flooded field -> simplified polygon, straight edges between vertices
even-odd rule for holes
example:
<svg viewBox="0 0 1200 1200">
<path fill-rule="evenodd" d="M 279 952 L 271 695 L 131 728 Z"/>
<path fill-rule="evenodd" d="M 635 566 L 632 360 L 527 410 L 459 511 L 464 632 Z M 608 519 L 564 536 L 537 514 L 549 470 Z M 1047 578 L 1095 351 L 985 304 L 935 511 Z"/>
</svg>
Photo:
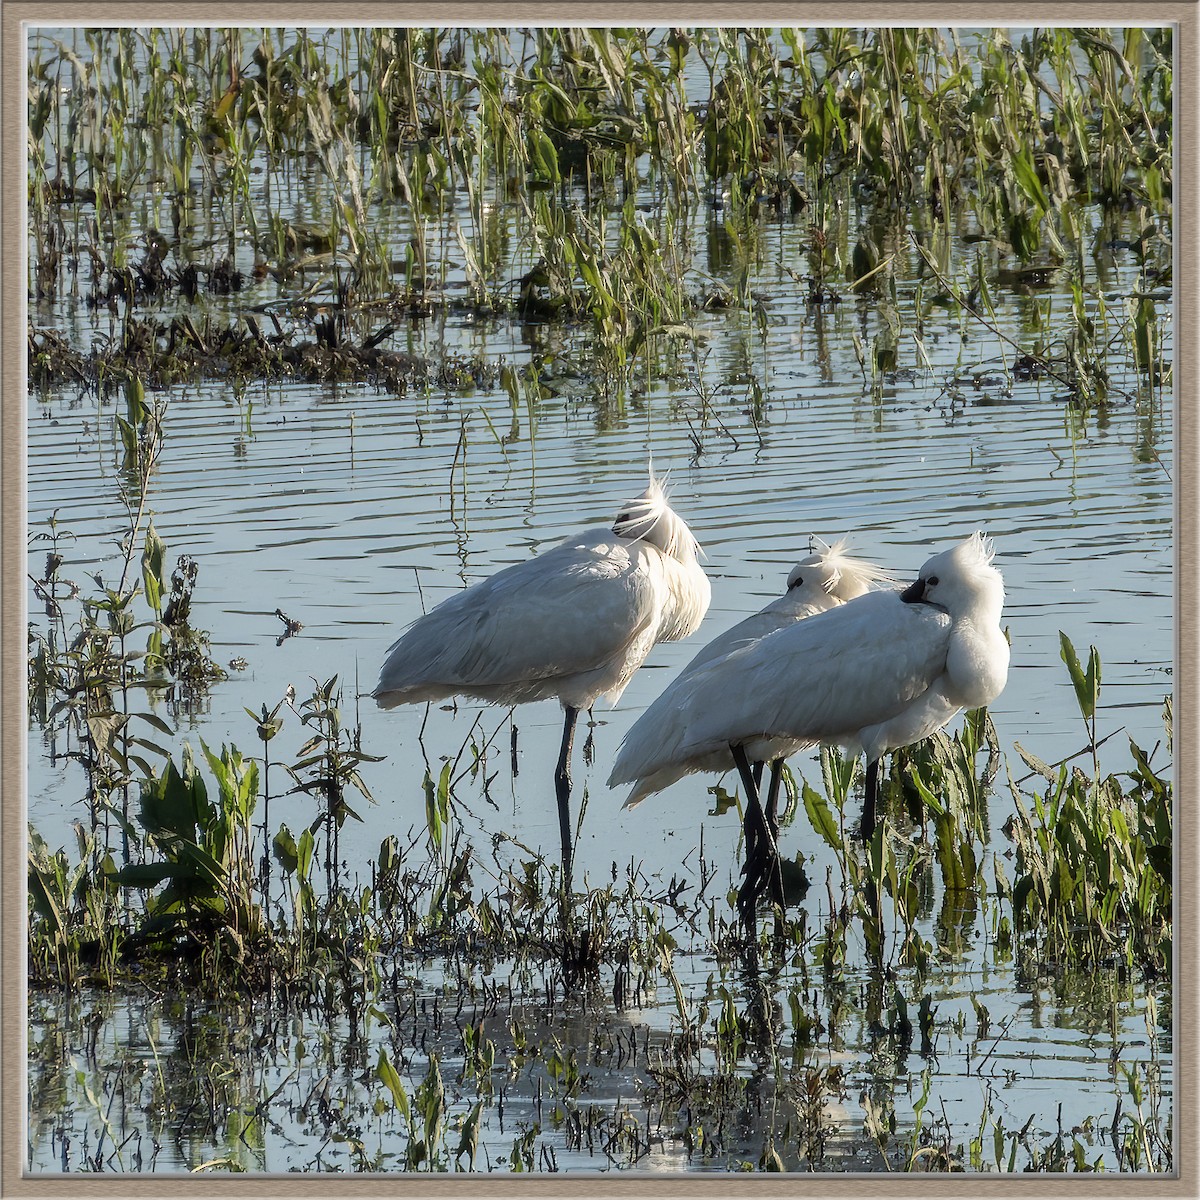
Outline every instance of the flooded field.
<svg viewBox="0 0 1200 1200">
<path fill-rule="evenodd" d="M 30 387 L 28 405 L 30 950 L 29 1171 L 855 1171 L 1168 1170 L 1172 1169 L 1171 710 L 1174 628 L 1169 29 L 1095 37 L 1010 32 L 418 31 L 33 31 L 31 36 Z M 738 776 L 692 775 L 630 810 L 605 783 L 623 736 L 702 644 L 784 591 L 788 571 L 815 543 L 840 537 L 907 586 L 928 557 L 979 529 L 994 539 L 1012 660 L 1006 688 L 989 708 L 884 761 L 886 810 L 875 839 L 857 839 L 863 772 L 835 753 L 795 755 L 778 848 L 798 885 L 746 935 L 733 904 L 745 855 Z M 652 466 L 702 547 L 713 603 L 695 636 L 655 646 L 617 703 L 583 713 L 573 772 L 574 877 L 564 893 L 554 781 L 563 714 L 551 700 L 507 710 L 467 698 L 382 712 L 369 696 L 388 648 L 410 622 L 462 588 L 618 515 Z M 988 96 L 941 162 L 916 144 L 940 110 L 935 81 Z"/>
</svg>

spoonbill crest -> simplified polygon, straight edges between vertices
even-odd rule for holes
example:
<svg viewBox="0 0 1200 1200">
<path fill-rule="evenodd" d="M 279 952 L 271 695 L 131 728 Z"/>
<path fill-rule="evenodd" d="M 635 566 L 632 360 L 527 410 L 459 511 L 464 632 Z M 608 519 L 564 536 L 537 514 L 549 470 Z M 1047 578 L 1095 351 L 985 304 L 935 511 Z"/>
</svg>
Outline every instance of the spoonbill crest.
<svg viewBox="0 0 1200 1200">
<path fill-rule="evenodd" d="M 748 763 L 778 760 L 817 744 L 838 745 L 865 756 L 868 764 L 861 832 L 869 837 L 874 828 L 878 789 L 878 761 L 884 752 L 927 738 L 962 710 L 989 704 L 999 695 L 1007 679 L 1009 649 L 999 623 L 1005 594 L 990 540 L 978 533 L 926 561 L 916 582 L 903 591 L 874 591 L 776 631 L 685 674 L 651 705 L 625 736 L 608 784 L 633 783 L 627 806 L 691 773 L 738 768 L 748 795 L 758 797 Z"/>
<path fill-rule="evenodd" d="M 683 638 L 696 631 L 710 603 L 710 585 L 698 561 L 700 547 L 685 522 L 669 506 L 663 488 L 651 469 L 648 487 L 640 497 L 625 504 L 612 526 L 585 529 L 542 554 L 504 569 L 446 600 L 414 622 L 388 650 L 373 696 L 382 708 L 464 695 L 507 706 L 556 697 L 564 709 L 564 730 L 555 776 L 565 885 L 569 890 L 571 869 L 570 760 L 577 716 L 602 696 L 615 703 L 655 643 Z"/>
</svg>

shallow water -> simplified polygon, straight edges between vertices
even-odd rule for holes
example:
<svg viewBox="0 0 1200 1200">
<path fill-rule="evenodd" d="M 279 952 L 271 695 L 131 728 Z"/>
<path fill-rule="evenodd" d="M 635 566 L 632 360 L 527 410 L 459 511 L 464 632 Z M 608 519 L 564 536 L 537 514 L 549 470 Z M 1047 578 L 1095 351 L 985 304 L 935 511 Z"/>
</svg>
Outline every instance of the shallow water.
<svg viewBox="0 0 1200 1200">
<path fill-rule="evenodd" d="M 1102 730 L 1122 728 L 1146 749 L 1163 740 L 1161 715 L 1173 654 L 1171 419 L 1165 396 L 1152 410 L 1119 401 L 1102 417 L 1077 418 L 1047 386 L 1017 385 L 997 404 L 998 382 L 954 409 L 940 393 L 963 348 L 946 332 L 933 375 L 898 384 L 878 404 L 863 394 L 846 338 L 872 314 L 869 303 L 821 316 L 832 381 L 826 382 L 796 329 L 803 313 L 779 303 L 763 350 L 775 387 L 761 441 L 737 401 L 719 407 L 728 435 L 710 426 L 698 455 L 678 414 L 689 392 L 658 389 L 625 419 L 601 430 L 585 401 L 563 398 L 541 403 L 534 436 L 501 448 L 481 414 L 502 430 L 511 416 L 507 397 L 384 396 L 366 389 L 258 388 L 239 398 L 207 384 L 170 395 L 164 449 L 152 490 L 153 518 L 169 554 L 189 553 L 201 564 L 194 621 L 212 632 L 214 658 L 249 663 L 206 697 L 194 731 L 212 745 L 254 736 L 242 706 L 274 705 L 290 684 L 307 696 L 310 679 L 342 678 L 348 697 L 371 690 L 387 648 L 409 621 L 456 590 L 589 524 L 609 523 L 622 501 L 642 489 L 647 458 L 670 476 L 671 501 L 703 545 L 714 600 L 700 632 L 684 643 L 658 645 L 614 709 L 596 707 L 596 765 L 577 777 L 591 797 L 579 862 L 599 871 L 634 854 L 667 871 L 677 863 L 676 835 L 694 844 L 704 813 L 706 780 L 684 781 L 630 813 L 602 783 L 622 733 L 702 643 L 779 593 L 792 563 L 809 551 L 810 537 L 850 536 L 856 551 L 909 580 L 929 554 L 980 527 L 993 537 L 1006 586 L 1005 620 L 1014 649 L 1009 684 L 991 710 L 1003 743 L 1018 741 L 1049 762 L 1080 749 L 1084 732 L 1058 648 L 1060 629 L 1082 650 L 1094 643 L 1104 661 Z M 55 398 L 29 406 L 29 527 L 37 531 L 53 511 L 78 540 L 68 546 L 69 578 L 111 573 L 125 512 L 115 497 L 112 444 L 90 438 L 102 419 L 93 402 Z M 457 752 L 477 714 L 489 734 L 505 714 L 466 700 L 454 714 L 413 705 L 383 714 L 367 697 L 360 705 L 365 747 L 389 757 L 364 775 L 382 804 L 368 812 L 358 849 L 374 848 L 385 833 L 423 820 L 421 726 L 429 759 Z M 520 790 L 502 770 L 492 794 L 502 806 L 498 828 L 551 848 L 556 834 L 550 773 L 562 719 L 555 704 L 519 708 Z M 29 817 L 47 832 L 62 821 L 72 768 L 48 769 L 34 732 Z M 447 327 L 465 350 L 512 356 L 515 339 Z M 282 758 L 305 739 L 294 720 L 274 744 Z M 305 627 L 280 645 L 277 607 Z M 455 467 L 451 513 L 451 468 L 466 420 L 466 467 Z M 1105 761 L 1125 764 L 1121 735 L 1104 746 Z M 41 574 L 45 549 L 31 548 L 31 572 Z M 729 818 L 708 836 L 737 835 Z"/>
<path fill-rule="evenodd" d="M 711 777 L 688 778 L 629 812 L 603 784 L 623 733 L 702 643 L 776 595 L 811 538 L 849 535 L 856 551 L 910 580 L 928 555 L 978 528 L 992 536 L 1006 587 L 1013 670 L 991 713 L 1012 776 L 1025 775 L 1014 742 L 1055 763 L 1088 742 L 1059 649 L 1059 630 L 1104 661 L 1099 729 L 1104 770 L 1127 768 L 1127 736 L 1167 761 L 1162 713 L 1173 664 L 1173 396 L 1147 390 L 1115 348 L 1110 406 L 1081 417 L 1050 382 L 1009 381 L 1012 348 L 923 298 L 916 251 L 896 246 L 901 372 L 874 397 L 861 376 L 853 338 L 870 347 L 884 303 L 874 295 L 813 311 L 791 269 L 803 270 L 808 222 L 803 218 L 760 224 L 750 278 L 763 314 L 700 313 L 670 372 L 649 381 L 619 408 L 600 404 L 582 330 L 449 314 L 401 328 L 387 345 L 434 359 L 454 353 L 495 364 L 536 362 L 547 397 L 514 411 L 499 386 L 464 395 L 417 387 L 401 397 L 362 387 L 187 385 L 170 390 L 149 507 L 171 563 L 185 552 L 200 564 L 191 622 L 211 632 L 216 661 L 246 660 L 204 695 L 157 710 L 178 726 L 178 741 L 260 749 L 247 713 L 337 674 L 347 718 L 361 721 L 363 749 L 387 758 L 361 770 L 376 800 L 340 833 L 346 874 L 366 880 L 383 837 L 424 838 L 424 770 L 492 738 L 482 775 L 457 784 L 454 808 L 483 876 L 529 851 L 558 856 L 552 772 L 562 715 L 550 702 L 517 709 L 518 774 L 511 772 L 506 712 L 471 702 L 379 712 L 368 696 L 387 648 L 414 617 L 457 590 L 590 524 L 604 525 L 643 485 L 648 461 L 670 476 L 671 501 L 702 543 L 714 601 L 700 632 L 687 642 L 656 647 L 617 705 L 593 712 L 593 761 L 575 763 L 574 812 L 587 803 L 577 847 L 576 883 L 598 885 L 626 873 L 698 887 L 704 860 L 718 898 L 738 879 L 741 831 L 734 811 L 712 817 Z M 843 1065 L 846 1093 L 830 1106 L 829 1169 L 881 1169 L 881 1158 L 863 1129 L 864 1094 L 892 1097 L 902 1137 L 912 1129 L 924 1069 L 932 1074 L 931 1105 L 964 1143 L 978 1133 L 984 1107 L 1038 1144 L 1074 1127 L 1111 1169 L 1117 1159 L 1100 1132 L 1127 1091 L 1119 1066 L 1149 1065 L 1169 1105 L 1173 1085 L 1168 988 L 1023 976 L 993 955 L 986 913 L 958 925 L 930 907 L 919 927 L 940 949 L 923 989 L 937 1007 L 932 1049 L 902 1053 L 863 1016 L 891 1002 L 852 947 L 844 1021 L 802 1056 L 805 1065 Z M 30 1169 L 80 1169 L 98 1122 L 72 1070 L 82 1069 L 98 1096 L 128 1071 L 128 1123 L 136 1128 L 139 1097 L 163 1088 L 184 1110 L 196 1077 L 220 1064 L 234 1108 L 250 1109 L 285 1085 L 284 1099 L 252 1135 L 190 1139 L 175 1126 L 123 1150 L 122 1169 L 183 1169 L 226 1155 L 254 1170 L 359 1166 L 306 1105 L 327 1075 L 340 1104 L 372 1106 L 371 1072 L 386 1026 L 348 1052 L 348 1029 L 248 1013 L 193 1008 L 185 997 L 107 996 L 32 998 Z M 115 583 L 127 514 L 119 498 L 114 403 L 62 391 L 28 400 L 28 527 L 39 533 L 53 513 L 70 534 L 61 575 L 89 588 L 93 571 Z M 580 996 L 558 1001 L 522 978 L 486 1018 L 498 1047 L 511 1048 L 513 1018 L 578 1051 L 590 1081 L 579 1102 L 650 1127 L 647 1057 L 676 1029 L 674 993 L 666 981 L 629 1012 Z M 725 1169 L 762 1152 L 763 1117 L 750 1103 L 718 1154 L 689 1154 L 673 1116 L 635 1159 L 572 1143 L 541 1060 L 501 1082 L 507 1104 L 482 1114 L 480 1166 L 509 1169 L 514 1138 L 537 1125 L 536 1145 L 563 1169 Z M 81 770 L 35 727 L 29 733 L 28 818 L 53 848 L 75 845 L 70 822 L 86 818 Z M 1044 291 L 995 290 L 997 331 L 1024 344 L 1037 321 L 1061 333 L 1071 311 L 1065 271 Z M 409 1003 L 479 1004 L 448 962 L 412 962 L 382 1009 L 403 1030 Z M 735 277 L 720 211 L 692 212 L 695 286 Z M 824 881 L 835 860 L 800 813 L 781 838 L 785 854 L 803 853 L 814 885 L 805 903 L 814 929 L 829 905 Z M 705 931 L 676 925 L 676 968 L 689 1006 L 713 1001 Z M 85 346 L 120 326 L 68 299 L 29 314 Z M 1137 276 L 1130 253 L 1099 249 L 1094 265 L 1114 313 Z M 405 1140 L 389 1117 L 363 1116 L 368 1151 L 403 1155 Z M 792 968 L 771 984 L 778 1004 L 798 985 L 820 1013 L 837 999 Z M 1003 769 L 990 806 L 991 852 L 1004 856 L 1010 802 Z M 224 318 L 277 296 L 270 281 L 210 304 Z M 309 733 L 287 709 L 271 761 L 291 761 Z M 295 831 L 316 815 L 309 798 L 290 796 L 271 809 Z M 414 1035 L 402 1073 L 410 1091 L 423 1079 L 430 1047 Z M 449 1022 L 438 1048 L 447 1080 L 462 1069 L 456 1026 Z M 397 249 L 413 232 L 395 208 L 374 214 Z M 1131 219 L 1094 220 L 1095 244 L 1134 232 Z M 464 1116 L 476 1095 L 466 1083 L 451 1088 L 451 1113 Z M 765 414 L 754 423 L 748 379 L 764 388 Z M 799 755 L 793 767 L 817 784 L 815 755 Z M 950 259 L 962 270 L 975 252 L 956 238 Z M 45 544 L 30 545 L 29 572 L 41 578 Z M 285 641 L 276 608 L 304 626 Z M 990 1032 L 980 1031 L 971 996 L 990 1010 Z M 643 1057 L 618 1051 L 632 1032 Z M 714 389 L 710 416 L 701 415 L 701 393 Z"/>
<path fill-rule="evenodd" d="M 630 1012 L 555 996 L 496 968 L 497 1001 L 476 989 L 455 988 L 453 974 L 429 963 L 382 1001 L 365 1037 L 350 1038 L 347 1023 L 207 1006 L 184 997 L 110 996 L 86 990 L 65 1004 L 33 997 L 30 1024 L 33 1083 L 30 1169 L 55 1171 L 64 1150 L 74 1170 L 99 1129 L 73 1075 L 79 1069 L 95 1094 L 120 1096 L 108 1112 L 108 1170 L 181 1170 L 226 1157 L 253 1171 L 364 1169 L 344 1140 L 329 1138 L 334 1122 L 321 1106 L 346 1114 L 378 1171 L 402 1165 L 408 1135 L 395 1116 L 371 1111 L 380 1089 L 371 1072 L 383 1048 L 412 1092 L 423 1080 L 431 1053 L 439 1056 L 451 1126 L 484 1098 L 477 1169 L 509 1170 L 514 1140 L 535 1129 L 534 1145 L 562 1170 L 721 1171 L 758 1157 L 773 1095 L 769 1061 L 738 1072 L 747 1087 L 716 1152 L 686 1149 L 687 1118 L 662 1108 L 648 1081 L 669 1057 L 675 1005 L 665 985 Z M 913 1108 L 930 1073 L 930 1114 L 942 1118 L 963 1143 L 979 1131 L 983 1111 L 1010 1133 L 1023 1129 L 1028 1146 L 1046 1145 L 1058 1132 L 1078 1136 L 1091 1160 L 1115 1161 L 1108 1129 L 1130 1102 L 1123 1070 L 1144 1068 L 1168 1103 L 1173 1087 L 1169 1042 L 1128 985 L 1097 993 L 1090 1003 L 1067 1002 L 1049 980 L 1018 984 L 1007 970 L 947 969 L 931 989 L 937 1029 L 929 1048 L 904 1048 L 850 1014 L 817 1045 L 795 1049 L 791 1074 L 839 1068 L 842 1087 L 825 1101 L 828 1139 L 820 1169 L 857 1172 L 885 1170 L 879 1148 L 863 1133 L 862 1096 L 892 1099 L 902 1145 L 914 1137 Z M 496 1042 L 498 1068 L 485 1091 L 467 1070 L 458 1025 L 470 1022 Z M 573 1094 L 556 1079 L 547 1061 L 554 1052 L 575 1054 L 581 1081 Z M 212 1103 L 219 1115 L 217 1136 L 187 1135 L 187 1112 Z M 703 1001 L 709 967 L 699 960 L 680 979 L 689 1005 Z M 628 1121 L 641 1128 L 638 1153 L 612 1135 Z M 588 1142 L 571 1136 L 576 1113 L 598 1131 Z M 983 1031 L 965 992 L 987 1007 L 993 1024 Z M 997 1170 L 990 1127 L 982 1169 Z M 72 1047 L 62 1025 L 93 1031 Z M 704 1056 L 699 1071 L 717 1072 L 711 1056 Z M 780 1053 L 792 1045 L 785 1031 Z"/>
<path fill-rule="evenodd" d="M 466 701 L 453 711 L 414 705 L 383 714 L 366 697 L 387 647 L 409 620 L 459 587 L 551 544 L 567 530 L 609 520 L 623 499 L 639 491 L 647 454 L 670 475 L 673 503 L 704 545 L 714 602 L 701 632 L 689 642 L 657 647 L 615 708 L 595 710 L 595 764 L 576 767 L 576 803 L 588 796 L 575 872 L 594 886 L 632 864 L 651 879 L 696 878 L 699 852 L 717 868 L 716 892 L 737 881 L 740 831 L 734 812 L 711 818 L 710 778 L 687 779 L 629 812 L 603 782 L 622 734 L 701 642 L 773 597 L 812 536 L 852 535 L 856 549 L 908 579 L 928 554 L 979 526 L 992 534 L 1005 580 L 1014 669 L 991 713 L 1014 775 L 1024 775 L 1013 741 L 1054 762 L 1087 742 L 1058 648 L 1058 630 L 1100 651 L 1105 666 L 1101 731 L 1122 729 L 1147 749 L 1164 740 L 1160 706 L 1171 685 L 1173 623 L 1170 411 L 1122 404 L 1080 423 L 1047 388 L 1019 387 L 1001 403 L 948 407 L 937 377 L 898 384 L 878 405 L 863 395 L 843 340 L 871 308 L 827 315 L 829 372 L 793 332 L 801 313 L 779 306 L 763 353 L 776 384 L 761 445 L 736 403 L 720 410 L 733 439 L 709 430 L 697 455 L 670 404 L 688 397 L 657 390 L 625 420 L 601 430 L 585 400 L 543 402 L 534 437 L 501 449 L 479 415 L 486 407 L 499 428 L 509 406 L 498 397 L 380 396 L 365 389 L 252 388 L 238 400 L 210 386 L 171 395 L 165 448 L 153 489 L 154 521 L 171 554 L 189 552 L 201 563 L 193 621 L 212 632 L 215 658 L 248 660 L 180 721 L 182 739 L 252 746 L 253 729 L 243 711 L 338 673 L 368 750 L 388 757 L 362 769 L 377 802 L 342 829 L 342 855 L 353 878 L 388 834 L 422 834 L 424 762 L 459 754 L 479 718 L 478 741 L 500 730 L 489 763 L 491 805 L 469 779 L 459 785 L 456 813 L 486 867 L 494 837 L 504 834 L 554 859 L 558 840 L 551 775 L 562 719 L 554 703 L 518 709 L 519 775 L 511 776 L 504 712 Z M 933 1097 L 960 1137 L 972 1137 L 985 1099 L 1007 1127 L 1053 1136 L 1061 1103 L 1063 1129 L 1113 1114 L 1126 1085 L 1109 1058 L 1119 1044 L 1123 1064 L 1153 1060 L 1165 1094 L 1171 1093 L 1169 1047 L 1150 1056 L 1141 993 L 1114 1004 L 1116 1027 L 1043 1002 L 1007 969 L 990 966 L 977 933 L 951 975 L 934 975 L 939 1040 Z M 87 448 L 96 408 L 59 397 L 30 405 L 30 528 L 54 511 L 79 540 L 67 553 L 75 578 L 96 569 L 110 575 L 123 512 L 112 500 L 113 447 Z M 857 1092 L 891 1077 L 902 1131 L 927 1061 L 884 1063 L 860 1057 L 872 1040 L 862 1026 L 845 1035 L 843 1053 L 853 1065 L 840 1126 L 826 1153 L 835 1170 L 879 1169 L 878 1153 L 863 1135 Z M 480 1141 L 491 1161 L 510 1154 L 514 1131 L 538 1127 L 561 1169 L 611 1169 L 630 1161 L 569 1147 L 532 1075 L 514 1081 L 504 1119 L 485 1108 Z M 39 733 L 31 733 L 29 817 L 53 845 L 71 842 L 66 824 L 82 815 L 78 769 L 48 762 Z M 317 1129 L 285 1124 L 287 1136 L 236 1156 L 252 1169 L 285 1170 L 299 1162 L 348 1163 Z M 636 1169 L 720 1168 L 761 1148 L 753 1121 L 720 1155 L 696 1158 L 671 1137 L 637 1159 Z M 610 1069 L 591 1063 L 588 1105 L 627 1104 L 645 1125 L 639 1068 Z M 780 845 L 809 858 L 809 876 L 821 882 L 833 857 L 799 815 Z M 608 1018 L 665 1033 L 674 1003 L 664 984 L 655 1006 Z M 253 1095 L 270 1095 L 293 1067 L 242 1060 Z M 957 1013 L 974 1029 L 971 994 L 992 1009 L 992 1032 L 983 1040 L 944 1032 Z M 162 1147 L 155 1169 L 193 1165 L 221 1149 Z M 464 487 L 457 472 L 454 518 L 448 510 L 451 467 L 464 417 L 469 435 Z M 447 330 L 494 355 L 518 353 L 517 338 Z M 272 746 L 274 762 L 292 755 L 307 735 L 292 718 Z M 315 814 L 309 801 L 292 799 L 274 810 L 295 829 Z M 992 798 L 993 850 L 1004 853 L 1005 789 Z M 1110 770 L 1126 762 L 1123 732 L 1101 749 Z M 280 645 L 277 606 L 305 627 Z M 947 334 L 936 369 L 948 373 L 960 349 Z M 381 1152 L 404 1152 L 385 1122 L 378 1134 Z M 54 1146 L 43 1138 L 35 1163 L 55 1170 Z M 118 1007 L 106 1036 L 139 1019 Z M 820 778 L 810 755 L 795 764 L 815 784 Z M 825 906 L 820 885 L 809 902 L 815 919 Z M 425 1069 L 418 1061 L 405 1081 L 415 1088 Z M 1147 430 L 1161 461 L 1145 461 Z"/>
</svg>

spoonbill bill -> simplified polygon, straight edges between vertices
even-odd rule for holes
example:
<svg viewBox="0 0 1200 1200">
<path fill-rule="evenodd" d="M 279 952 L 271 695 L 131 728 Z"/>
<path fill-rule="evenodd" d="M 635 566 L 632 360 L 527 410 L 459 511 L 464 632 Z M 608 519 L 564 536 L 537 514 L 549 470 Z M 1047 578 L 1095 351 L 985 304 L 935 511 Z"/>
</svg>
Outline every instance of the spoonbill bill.
<svg viewBox="0 0 1200 1200">
<path fill-rule="evenodd" d="M 873 833 L 878 793 L 878 761 L 885 752 L 919 741 L 946 725 L 959 711 L 991 704 L 1006 684 L 1010 649 L 999 624 L 1005 595 L 990 539 L 978 532 L 926 561 L 917 580 L 903 591 L 873 591 L 789 625 L 700 666 L 675 682 L 644 712 L 625 737 L 608 781 L 610 786 L 633 783 L 626 805 L 632 805 L 689 773 L 737 768 L 748 795 L 757 804 L 757 787 L 749 763 L 782 760 L 803 749 L 819 744 L 838 745 L 867 757 L 866 794 L 860 830 L 865 838 Z M 763 875 L 749 870 L 738 901 L 745 919 L 752 913 Z"/>
<path fill-rule="evenodd" d="M 669 505 L 663 488 L 652 472 L 645 493 L 624 505 L 612 526 L 587 528 L 540 555 L 503 569 L 450 598 L 414 621 L 388 651 L 373 696 L 382 708 L 464 695 L 507 706 L 556 697 L 564 709 L 564 729 L 555 775 L 565 887 L 569 890 L 571 873 L 570 762 L 577 716 L 602 696 L 615 703 L 655 643 L 685 638 L 697 629 L 710 603 L 710 584 L 698 561 L 700 547 L 686 524 Z"/>
</svg>

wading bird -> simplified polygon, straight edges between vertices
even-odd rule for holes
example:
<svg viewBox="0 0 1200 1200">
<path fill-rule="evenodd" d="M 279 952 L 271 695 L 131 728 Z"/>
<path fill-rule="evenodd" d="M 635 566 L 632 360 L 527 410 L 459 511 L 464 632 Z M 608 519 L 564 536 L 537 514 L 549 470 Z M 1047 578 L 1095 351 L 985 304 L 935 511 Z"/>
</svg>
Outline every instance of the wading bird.
<svg viewBox="0 0 1200 1200">
<path fill-rule="evenodd" d="M 570 760 L 577 714 L 603 696 L 615 703 L 655 643 L 685 638 L 697 629 L 710 602 L 710 585 L 698 561 L 699 545 L 682 519 L 669 507 L 663 488 L 651 471 L 647 490 L 625 505 L 611 528 L 587 528 L 536 557 L 508 567 L 444 601 L 414 622 L 389 649 L 373 696 L 381 707 L 436 700 L 460 694 L 507 706 L 554 697 L 564 706 L 564 730 L 555 776 L 561 838 L 564 886 L 569 890 L 571 873 Z"/>
<path fill-rule="evenodd" d="M 868 593 L 872 583 L 893 583 L 891 578 L 883 569 L 847 553 L 847 539 L 841 538 L 830 545 L 814 538 L 820 549 L 800 560 L 788 574 L 785 593 L 707 643 L 692 659 L 659 699 L 665 707 L 674 703 L 670 697 L 683 680 L 697 669 L 784 627 Z M 758 808 L 756 798 L 748 797 L 744 821 L 748 870 L 759 858 L 757 849 L 764 823 L 767 835 L 767 857 L 770 864 L 776 863 L 775 844 L 778 835 L 777 804 L 782 768 L 782 759 L 773 761 L 765 811 Z M 771 872 L 777 900 L 782 901 L 782 883 L 777 869 Z M 756 786 L 761 780 L 762 762 L 753 762 L 752 767 Z M 634 794 L 625 805 L 635 804 L 642 796 Z"/>
<path fill-rule="evenodd" d="M 916 582 L 903 591 L 875 591 L 781 629 L 692 671 L 652 704 L 626 735 L 609 779 L 610 786 L 633 782 L 629 805 L 690 773 L 737 768 L 750 803 L 757 804 L 757 787 L 749 763 L 781 760 L 814 744 L 838 745 L 867 757 L 866 794 L 860 832 L 867 838 L 873 833 L 878 792 L 878 761 L 884 752 L 924 739 L 963 710 L 990 704 L 1005 686 L 1010 651 L 999 623 L 1005 594 L 990 541 L 978 533 L 926 561 Z M 768 870 L 747 862 L 747 878 L 739 894 L 739 908 L 748 927 Z M 758 844 L 769 854 L 765 828 Z"/>
</svg>

